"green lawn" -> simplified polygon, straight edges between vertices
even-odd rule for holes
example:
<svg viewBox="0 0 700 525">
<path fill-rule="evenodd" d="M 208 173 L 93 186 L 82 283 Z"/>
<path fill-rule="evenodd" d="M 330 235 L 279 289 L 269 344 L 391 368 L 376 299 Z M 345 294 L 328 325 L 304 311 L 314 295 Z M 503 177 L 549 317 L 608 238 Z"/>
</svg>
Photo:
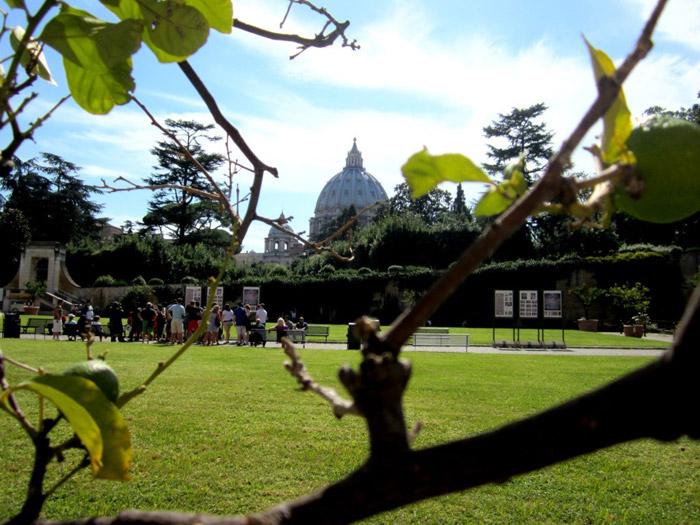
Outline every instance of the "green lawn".
<svg viewBox="0 0 700 525">
<path fill-rule="evenodd" d="M 134 451 L 130 483 L 92 481 L 86 471 L 79 474 L 46 503 L 43 518 L 65 519 L 99 515 L 113 515 L 123 508 L 197 511 L 226 515 L 258 512 L 282 501 L 300 496 L 341 478 L 361 464 L 366 456 L 366 428 L 359 418 L 334 419 L 326 404 L 313 394 L 300 392 L 281 366 L 285 359 L 278 348 L 194 347 L 144 394 L 122 410 L 132 432 Z M 430 500 L 375 517 L 366 523 L 603 523 L 691 523 L 700 520 L 700 443 L 684 440 L 670 444 L 642 441 L 617 447 L 495 485 Z M 648 362 L 649 358 L 411 353 L 414 371 L 404 402 L 409 423 L 421 421 L 425 426 L 415 445 L 422 448 L 482 432 L 577 395 Z M 0 413 L 0 470 L 3 474 L 3 489 L 0 493 L 0 519 L 18 510 L 30 468 L 29 442 L 13 419 Z M 81 343 L 7 339 L 0 342 L 6 356 L 56 372 L 85 357 Z M 95 351 L 110 350 L 108 359 L 126 388 L 132 388 L 174 349 L 156 345 L 95 343 Z M 335 378 L 340 365 L 360 361 L 356 351 L 302 350 L 302 355 L 313 375 L 325 384 L 342 389 Z M 31 419 L 36 419 L 36 400 L 28 394 L 19 397 Z M 14 385 L 29 373 L 11 366 L 7 374 Z"/>
<path fill-rule="evenodd" d="M 670 344 L 645 338 L 624 337 L 613 334 L 586 332 L 575 330 L 566 330 L 564 335 L 567 346 L 580 347 L 614 347 L 618 348 L 631 347 L 666 347 Z M 494 341 L 492 328 L 479 328 L 475 327 L 461 328 L 449 327 L 450 333 L 468 333 L 470 345 L 490 345 Z M 345 342 L 348 330 L 347 325 L 330 325 L 329 341 Z M 561 329 L 545 329 L 545 341 L 561 341 L 562 337 Z M 496 340 L 513 340 L 513 329 L 497 328 L 496 333 Z M 536 330 L 520 330 L 520 341 L 537 341 Z"/>
<path fill-rule="evenodd" d="M 617 348 L 632 347 L 647 347 L 651 348 L 668 347 L 668 343 L 645 338 L 624 337 L 620 335 L 586 332 L 575 330 L 566 330 L 564 335 L 567 345 L 571 347 L 613 347 Z M 468 328 L 450 327 L 450 333 L 468 333 L 470 345 L 491 345 L 494 339 L 492 328 L 469 327 Z M 329 333 L 328 342 L 347 342 L 348 324 L 331 324 Z M 544 335 L 546 341 L 561 341 L 562 337 L 561 329 L 547 329 Z M 513 329 L 498 328 L 496 332 L 496 340 L 513 340 Z M 537 341 L 536 330 L 523 329 L 520 333 L 520 341 Z M 22 325 L 26 323 L 30 316 L 21 315 Z M 309 341 L 318 342 L 323 342 L 322 338 L 313 338 Z M 32 316 L 36 317 L 49 317 L 47 316 Z M 268 322 L 268 327 L 273 326 Z"/>
</svg>

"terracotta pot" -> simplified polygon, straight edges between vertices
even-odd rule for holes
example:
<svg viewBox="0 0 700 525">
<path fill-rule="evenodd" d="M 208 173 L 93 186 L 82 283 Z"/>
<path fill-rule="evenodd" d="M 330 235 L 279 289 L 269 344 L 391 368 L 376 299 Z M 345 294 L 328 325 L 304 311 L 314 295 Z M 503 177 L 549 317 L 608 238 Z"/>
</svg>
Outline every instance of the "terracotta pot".
<svg viewBox="0 0 700 525">
<path fill-rule="evenodd" d="M 644 333 L 644 325 L 624 325 L 623 327 L 624 335 L 628 337 L 634 337 L 641 338 Z"/>
<path fill-rule="evenodd" d="M 598 319 L 579 319 L 578 322 L 578 329 L 581 331 L 594 332 L 598 332 Z"/>
<path fill-rule="evenodd" d="M 25 305 L 23 308 L 24 313 L 28 315 L 37 315 L 39 312 L 40 307 L 38 306 L 31 306 Z"/>
</svg>

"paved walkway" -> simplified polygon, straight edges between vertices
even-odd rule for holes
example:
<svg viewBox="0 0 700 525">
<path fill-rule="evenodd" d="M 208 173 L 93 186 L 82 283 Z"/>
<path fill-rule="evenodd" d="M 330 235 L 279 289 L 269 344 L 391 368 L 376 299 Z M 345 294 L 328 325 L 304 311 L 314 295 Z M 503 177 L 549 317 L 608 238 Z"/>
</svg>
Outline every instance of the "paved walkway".
<svg viewBox="0 0 700 525">
<path fill-rule="evenodd" d="M 558 349 L 496 348 L 490 345 L 470 345 L 466 353 L 493 354 L 529 355 L 568 355 L 591 356 L 638 356 L 657 357 L 664 353 L 665 347 L 654 348 L 644 347 L 631 348 L 627 347 L 568 347 L 564 349 Z M 402 348 L 402 352 L 432 352 L 455 353 L 465 353 L 464 348 L 439 346 L 425 346 L 415 347 L 411 345 L 407 345 Z M 318 349 L 347 350 L 347 345 L 343 343 L 306 343 L 306 349 Z M 646 339 L 668 343 L 672 342 L 672 336 L 663 334 L 647 334 Z M 624 336 L 617 333 L 609 333 L 609 335 Z"/>
</svg>

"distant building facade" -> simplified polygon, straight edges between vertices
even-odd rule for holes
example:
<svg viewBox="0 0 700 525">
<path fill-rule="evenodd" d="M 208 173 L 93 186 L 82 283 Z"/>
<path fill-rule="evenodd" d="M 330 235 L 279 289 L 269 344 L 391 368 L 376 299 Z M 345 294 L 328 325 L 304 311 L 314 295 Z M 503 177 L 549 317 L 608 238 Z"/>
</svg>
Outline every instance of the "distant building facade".
<svg viewBox="0 0 700 525">
<path fill-rule="evenodd" d="M 326 183 L 317 200 L 313 216 L 310 220 L 310 238 L 314 239 L 331 223 L 352 206 L 358 212 L 368 205 L 387 200 L 387 194 L 379 181 L 371 174 L 365 170 L 361 153 L 357 147 L 355 138 L 352 147 L 347 156 L 344 169 L 335 175 Z M 246 252 L 235 255 L 235 260 L 240 263 L 249 263 L 262 262 L 289 265 L 293 259 L 304 253 L 304 247 L 298 239 L 273 227 L 264 241 L 264 253 Z M 358 223 L 367 224 L 377 213 L 373 208 L 358 219 Z M 278 220 L 289 232 L 294 233 L 282 212 Z"/>
<path fill-rule="evenodd" d="M 344 169 L 335 175 L 326 183 L 317 200 L 314 215 L 310 220 L 310 238 L 316 238 L 323 231 L 325 227 L 352 205 L 357 213 L 365 207 L 379 201 L 385 201 L 388 197 L 380 182 L 364 168 L 362 155 L 357 146 L 356 139 L 354 139 L 352 148 L 348 153 Z M 376 212 L 373 208 L 358 219 L 359 224 L 367 224 L 374 216 Z"/>
<path fill-rule="evenodd" d="M 302 244 L 297 238 L 274 227 L 271 227 L 267 236 L 264 241 L 264 253 L 252 252 L 246 252 L 235 255 L 236 262 L 252 264 L 256 262 L 273 263 L 280 264 L 286 266 L 291 264 L 292 260 L 300 255 L 304 252 L 304 248 Z M 285 216 L 282 212 L 278 221 L 288 232 L 293 233 L 293 231 L 289 225 Z"/>
</svg>

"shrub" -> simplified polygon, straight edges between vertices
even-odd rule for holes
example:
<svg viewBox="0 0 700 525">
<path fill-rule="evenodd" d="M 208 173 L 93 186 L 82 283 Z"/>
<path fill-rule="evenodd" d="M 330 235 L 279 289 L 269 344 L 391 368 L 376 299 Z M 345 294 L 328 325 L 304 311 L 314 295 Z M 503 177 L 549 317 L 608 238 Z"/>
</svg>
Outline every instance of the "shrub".
<svg viewBox="0 0 700 525">
<path fill-rule="evenodd" d="M 110 275 L 100 275 L 94 282 L 94 287 L 106 287 L 115 286 L 116 280 Z"/>
<path fill-rule="evenodd" d="M 148 285 L 153 286 L 161 286 L 165 284 L 163 280 L 164 279 L 162 279 L 155 277 L 150 279 L 149 278 Z"/>
</svg>

